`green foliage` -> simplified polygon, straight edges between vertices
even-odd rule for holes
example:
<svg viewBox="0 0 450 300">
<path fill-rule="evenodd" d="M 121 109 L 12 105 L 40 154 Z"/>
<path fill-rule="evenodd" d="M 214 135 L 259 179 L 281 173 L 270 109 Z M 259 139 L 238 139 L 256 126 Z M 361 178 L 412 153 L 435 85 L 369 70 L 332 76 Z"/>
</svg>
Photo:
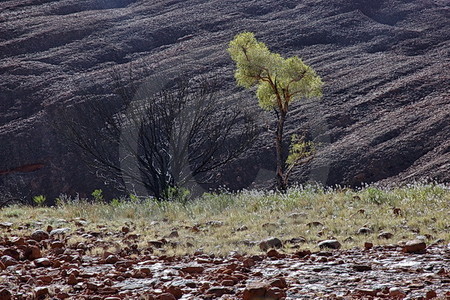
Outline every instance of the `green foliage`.
<svg viewBox="0 0 450 300">
<path fill-rule="evenodd" d="M 104 192 L 100 189 L 97 189 L 93 191 L 91 195 L 93 196 L 94 200 L 94 201 L 101 202 L 104 200 L 103 193 Z"/>
<path fill-rule="evenodd" d="M 111 201 L 110 205 L 117 208 L 118 207 L 121 205 L 122 205 L 122 201 L 116 198 L 113 198 Z"/>
<path fill-rule="evenodd" d="M 42 206 L 46 200 L 46 197 L 43 195 L 36 195 L 38 196 L 34 196 L 33 199 L 34 203 L 40 206 Z"/>
<path fill-rule="evenodd" d="M 235 77 L 238 85 L 247 88 L 257 85 L 257 89 L 256 94 L 260 105 L 263 109 L 268 110 L 275 108 L 287 110 L 287 106 L 293 101 L 304 98 L 319 97 L 322 95 L 321 88 L 323 84 L 321 79 L 312 68 L 305 64 L 301 59 L 296 56 L 285 59 L 276 53 L 272 53 L 264 43 L 257 41 L 253 33 L 249 32 L 245 32 L 235 36 L 235 38 L 230 42 L 228 50 L 237 67 Z"/>
<path fill-rule="evenodd" d="M 304 135 L 300 137 L 294 133 L 291 137 L 291 141 L 289 154 L 287 158 L 286 163 L 288 167 L 292 167 L 298 164 L 303 160 L 313 156 L 316 151 L 316 146 L 314 142 L 310 141 L 305 141 Z"/>
<path fill-rule="evenodd" d="M 137 203 L 139 201 L 139 197 L 137 195 L 133 194 L 129 194 L 129 198 L 131 202 L 133 202 Z"/>
<path fill-rule="evenodd" d="M 257 87 L 256 92 L 260 107 L 266 110 L 275 110 L 277 118 L 276 141 L 276 156 L 277 168 L 276 172 L 277 188 L 284 193 L 287 189 L 289 175 L 295 165 L 305 161 L 302 159 L 313 154 L 313 144 L 298 140 L 291 145 L 289 155 L 284 151 L 283 138 L 284 126 L 291 103 L 297 100 L 322 96 L 322 88 L 323 82 L 313 69 L 296 56 L 285 59 L 281 55 L 271 52 L 264 43 L 258 42 L 252 32 L 245 32 L 237 35 L 229 44 L 228 52 L 236 63 L 235 79 L 238 85 L 246 88 Z"/>
<path fill-rule="evenodd" d="M 174 201 L 182 203 L 187 203 L 190 199 L 190 192 L 188 189 L 181 187 L 169 187 L 165 190 L 164 194 L 164 198 L 165 200 Z"/>
<path fill-rule="evenodd" d="M 373 203 L 379 205 L 383 204 L 388 203 L 390 202 L 390 198 L 388 193 L 378 188 L 374 187 L 367 187 L 363 192 L 363 199 L 367 200 L 368 202 Z"/>
</svg>

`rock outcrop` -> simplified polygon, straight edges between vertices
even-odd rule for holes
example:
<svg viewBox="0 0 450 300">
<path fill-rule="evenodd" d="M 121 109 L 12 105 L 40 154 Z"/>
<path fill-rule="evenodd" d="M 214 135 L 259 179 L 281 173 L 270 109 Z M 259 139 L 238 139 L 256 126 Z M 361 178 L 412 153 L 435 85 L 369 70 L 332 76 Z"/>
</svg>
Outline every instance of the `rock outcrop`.
<svg viewBox="0 0 450 300">
<path fill-rule="evenodd" d="M 307 130 L 323 145 L 314 160 L 294 174 L 293 181 L 317 180 L 327 184 L 357 185 L 367 182 L 405 182 L 428 179 L 446 182 L 450 180 L 450 95 L 449 87 L 450 8 L 448 0 L 407 1 L 393 0 L 374 1 L 356 0 L 254 1 L 198 1 L 82 0 L 40 1 L 10 0 L 0 2 L 0 186 L 15 188 L 28 195 L 46 194 L 54 197 L 60 193 L 89 193 L 95 188 L 101 188 L 102 181 L 97 181 L 80 159 L 79 150 L 67 145 L 52 125 L 64 108 L 81 105 L 90 98 L 112 98 L 110 72 L 116 68 L 128 70 L 131 63 L 138 74 L 144 64 L 147 76 L 169 79 L 179 74 L 194 76 L 218 74 L 226 79 L 223 101 L 240 101 L 241 105 L 259 110 L 253 95 L 234 86 L 233 63 L 226 52 L 227 44 L 238 32 L 251 31 L 273 50 L 285 56 L 298 55 L 314 68 L 325 80 L 324 98 L 319 101 L 305 101 L 294 106 L 289 118 L 289 131 Z M 264 182 L 273 175 L 272 133 L 266 132 L 260 146 L 251 155 L 257 162 L 240 163 L 247 172 L 244 182 L 228 178 L 237 187 L 256 181 Z M 40 166 L 31 171 L 21 166 Z"/>
</svg>

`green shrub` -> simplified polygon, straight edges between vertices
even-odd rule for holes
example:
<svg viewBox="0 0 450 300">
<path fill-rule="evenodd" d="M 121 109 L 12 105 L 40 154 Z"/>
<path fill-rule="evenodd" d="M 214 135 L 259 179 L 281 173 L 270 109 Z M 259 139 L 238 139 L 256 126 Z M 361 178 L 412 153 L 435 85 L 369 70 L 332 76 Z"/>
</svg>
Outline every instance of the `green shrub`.
<svg viewBox="0 0 450 300">
<path fill-rule="evenodd" d="M 103 195 L 103 191 L 101 189 L 97 189 L 93 191 L 91 195 L 93 196 L 94 200 L 94 201 L 98 202 L 102 202 L 104 199 Z"/>
<path fill-rule="evenodd" d="M 42 206 L 46 200 L 46 197 L 43 195 L 36 195 L 38 196 L 34 196 L 33 199 L 34 203 L 38 205 L 38 206 Z"/>
</svg>

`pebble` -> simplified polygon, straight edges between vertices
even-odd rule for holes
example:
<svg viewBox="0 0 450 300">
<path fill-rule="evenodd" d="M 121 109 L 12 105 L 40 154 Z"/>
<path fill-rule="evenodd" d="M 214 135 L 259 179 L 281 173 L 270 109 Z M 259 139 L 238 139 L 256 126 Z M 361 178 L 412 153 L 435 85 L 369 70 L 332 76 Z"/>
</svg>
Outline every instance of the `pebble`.
<svg viewBox="0 0 450 300">
<path fill-rule="evenodd" d="M 70 228 L 60 228 L 58 229 L 54 229 L 50 231 L 50 236 L 61 235 L 63 235 L 69 233 L 71 231 Z"/>
<path fill-rule="evenodd" d="M 341 243 L 339 241 L 332 239 L 334 240 L 325 240 L 321 242 L 318 243 L 319 248 L 325 248 L 336 249 L 340 249 L 341 247 Z"/>
<path fill-rule="evenodd" d="M 42 298 L 47 297 L 45 296 L 49 295 L 49 291 L 47 287 L 38 287 L 34 289 L 34 294 L 35 298 L 39 299 Z"/>
<path fill-rule="evenodd" d="M 438 296 L 437 294 L 434 290 L 430 290 L 426 292 L 426 299 L 432 299 L 437 297 Z"/>
<path fill-rule="evenodd" d="M 262 225 L 262 228 L 266 230 L 271 231 L 276 230 L 279 226 L 278 224 L 274 223 L 266 223 Z"/>
<path fill-rule="evenodd" d="M 365 250 L 369 250 L 373 248 L 373 243 L 369 242 L 365 242 L 364 245 Z"/>
<path fill-rule="evenodd" d="M 355 271 L 360 272 L 368 271 L 372 270 L 372 267 L 370 265 L 362 264 L 355 264 L 357 265 L 353 265 L 352 267 Z"/>
<path fill-rule="evenodd" d="M 244 226 L 241 226 L 237 228 L 236 227 L 236 231 L 240 232 L 238 231 L 244 231 L 248 230 L 248 227 L 246 225 L 242 225 Z"/>
<path fill-rule="evenodd" d="M 394 299 L 402 299 L 406 297 L 406 293 L 401 289 L 397 287 L 394 287 L 389 289 L 389 297 L 393 298 Z"/>
<path fill-rule="evenodd" d="M 36 241 L 39 242 L 43 240 L 45 240 L 49 238 L 49 234 L 45 231 L 41 230 L 37 230 L 33 232 L 30 237 L 31 239 Z"/>
<path fill-rule="evenodd" d="M 369 234 L 373 233 L 373 230 L 367 227 L 360 227 L 362 228 L 358 229 L 357 234 Z"/>
<path fill-rule="evenodd" d="M 378 235 L 378 239 L 391 239 L 393 236 L 393 234 L 389 232 L 383 232 Z"/>
<path fill-rule="evenodd" d="M 13 225 L 13 223 L 9 222 L 3 222 L 1 223 L 0 224 L 0 228 L 11 228 Z"/>
<path fill-rule="evenodd" d="M 45 258 L 39 258 L 35 260 L 34 259 L 34 263 L 36 267 L 49 267 L 53 264 L 52 263 L 49 259 Z"/>
<path fill-rule="evenodd" d="M 10 241 L 13 245 L 18 246 L 22 246 L 26 244 L 24 238 L 22 237 L 13 237 L 9 239 L 11 240 Z"/>
<path fill-rule="evenodd" d="M 272 248 L 280 248 L 282 247 L 282 243 L 281 240 L 275 237 L 270 237 L 270 238 L 263 240 L 259 242 L 259 247 L 262 251 L 266 251 Z"/>
<path fill-rule="evenodd" d="M 201 273 L 204 271 L 204 267 L 198 264 L 189 264 L 184 266 L 183 266 L 179 269 L 182 271 L 188 273 L 192 273 L 196 274 Z"/>
<path fill-rule="evenodd" d="M 12 295 L 10 291 L 4 288 L 0 290 L 0 300 L 10 300 L 12 299 Z"/>
<path fill-rule="evenodd" d="M 310 222 L 306 224 L 308 227 L 320 227 L 318 226 L 322 227 L 325 226 L 320 222 L 316 221 L 312 221 L 314 222 Z"/>
<path fill-rule="evenodd" d="M 159 295 L 154 299 L 159 300 L 176 300 L 176 297 L 170 293 L 164 293 Z M 150 299 L 152 299 L 151 297 Z"/>
<path fill-rule="evenodd" d="M 33 246 L 29 246 L 25 251 L 25 255 L 28 259 L 32 260 L 37 259 L 42 257 L 42 255 L 39 247 L 37 246 L 31 245 Z"/>
<path fill-rule="evenodd" d="M 4 266 L 8 267 L 11 266 L 16 265 L 18 264 L 17 260 L 16 260 L 12 257 L 7 255 L 3 255 L 0 259 L 4 265 Z"/>
<path fill-rule="evenodd" d="M 213 295 L 217 297 L 221 297 L 222 295 L 229 294 L 234 294 L 234 292 L 232 288 L 226 287 L 210 287 L 206 292 L 206 294 Z"/>
<path fill-rule="evenodd" d="M 110 255 L 106 257 L 105 262 L 107 264 L 114 264 L 119 261 L 119 258 L 117 256 L 113 255 Z"/>
<path fill-rule="evenodd" d="M 268 284 L 265 282 L 252 282 L 248 284 L 244 290 L 243 295 L 243 300 L 249 300 L 260 299 L 264 299 L 265 296 L 268 289 Z"/>
</svg>

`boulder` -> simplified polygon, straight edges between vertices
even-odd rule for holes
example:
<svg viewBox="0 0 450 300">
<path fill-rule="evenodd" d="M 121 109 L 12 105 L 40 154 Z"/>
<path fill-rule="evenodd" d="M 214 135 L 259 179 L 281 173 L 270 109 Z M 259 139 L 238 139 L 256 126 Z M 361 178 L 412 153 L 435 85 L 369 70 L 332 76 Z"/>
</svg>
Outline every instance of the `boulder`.
<svg viewBox="0 0 450 300">
<path fill-rule="evenodd" d="M 426 252 L 426 243 L 422 240 L 414 240 L 404 243 L 406 244 L 402 247 L 402 251 L 406 253 L 409 253 L 422 254 Z"/>
</svg>

